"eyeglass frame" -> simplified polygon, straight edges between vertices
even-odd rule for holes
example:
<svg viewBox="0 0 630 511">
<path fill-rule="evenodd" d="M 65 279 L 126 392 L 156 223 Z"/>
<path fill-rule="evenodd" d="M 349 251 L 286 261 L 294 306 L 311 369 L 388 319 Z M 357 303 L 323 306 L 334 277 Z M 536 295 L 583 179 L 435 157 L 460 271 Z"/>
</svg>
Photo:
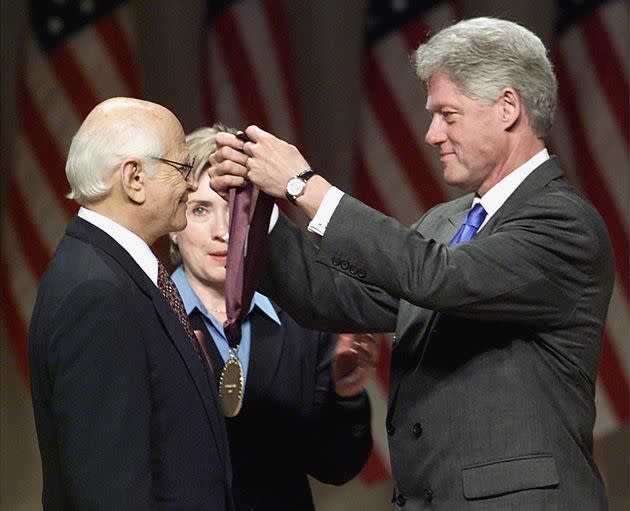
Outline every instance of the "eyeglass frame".
<svg viewBox="0 0 630 511">
<path fill-rule="evenodd" d="M 159 157 L 151 156 L 150 158 L 161 162 L 171 166 L 175 168 L 181 174 L 185 181 L 187 181 L 194 167 L 195 162 L 195 158 L 194 156 L 191 163 L 183 163 L 174 161 Z"/>
</svg>

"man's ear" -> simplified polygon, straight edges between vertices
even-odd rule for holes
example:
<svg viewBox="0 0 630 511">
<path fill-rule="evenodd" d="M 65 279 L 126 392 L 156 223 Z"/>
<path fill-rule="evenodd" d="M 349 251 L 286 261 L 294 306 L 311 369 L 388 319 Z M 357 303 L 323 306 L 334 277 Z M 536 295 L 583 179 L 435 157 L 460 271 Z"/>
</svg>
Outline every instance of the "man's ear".
<svg viewBox="0 0 630 511">
<path fill-rule="evenodd" d="M 499 100 L 499 104 L 501 111 L 501 119 L 506 131 L 512 128 L 516 123 L 521 115 L 522 111 L 521 99 L 517 92 L 512 87 L 507 87 L 503 89 L 502 94 Z"/>
<path fill-rule="evenodd" d="M 145 189 L 147 174 L 146 170 L 142 163 L 135 160 L 129 160 L 122 163 L 121 182 L 123 192 L 133 203 L 142 204 L 146 199 L 146 187 Z"/>
</svg>

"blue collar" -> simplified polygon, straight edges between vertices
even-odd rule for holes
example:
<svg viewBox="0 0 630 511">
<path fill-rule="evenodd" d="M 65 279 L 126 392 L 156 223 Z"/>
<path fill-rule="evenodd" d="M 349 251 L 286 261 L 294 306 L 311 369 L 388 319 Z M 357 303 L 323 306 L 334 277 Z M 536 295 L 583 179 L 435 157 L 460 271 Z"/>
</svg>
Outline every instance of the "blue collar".
<svg viewBox="0 0 630 511">
<path fill-rule="evenodd" d="M 185 308 L 187 314 L 190 315 L 195 308 L 199 309 L 205 316 L 209 316 L 207 309 L 197 296 L 187 280 L 182 264 L 172 273 L 172 278 L 175 283 L 182 298 Z M 280 319 L 271 301 L 265 296 L 255 291 L 248 313 L 248 317 L 251 313 L 255 306 L 267 316 L 281 326 Z"/>
</svg>

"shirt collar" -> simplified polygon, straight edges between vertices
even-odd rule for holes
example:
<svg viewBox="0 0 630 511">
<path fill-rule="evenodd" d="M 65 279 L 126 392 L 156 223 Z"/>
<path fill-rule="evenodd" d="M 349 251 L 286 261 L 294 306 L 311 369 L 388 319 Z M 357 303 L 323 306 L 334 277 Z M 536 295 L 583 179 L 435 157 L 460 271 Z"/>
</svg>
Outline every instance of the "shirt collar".
<svg viewBox="0 0 630 511">
<path fill-rule="evenodd" d="M 195 307 L 207 317 L 209 313 L 190 285 L 186 277 L 183 265 L 180 265 L 171 276 L 177 287 L 185 307 L 186 312 L 189 316 Z M 265 296 L 255 291 L 248 313 L 248 317 L 252 312 L 255 306 L 267 316 L 279 325 L 281 325 L 280 319 L 271 301 Z"/>
<path fill-rule="evenodd" d="M 110 236 L 129 253 L 134 260 L 153 282 L 157 285 L 158 271 L 158 260 L 144 240 L 131 231 L 107 217 L 86 208 L 81 207 L 78 212 L 78 216 L 105 232 Z"/>
<path fill-rule="evenodd" d="M 473 205 L 480 202 L 487 213 L 486 219 L 480 228 L 491 218 L 518 187 L 536 168 L 550 158 L 547 149 L 543 148 L 542 150 L 509 174 L 492 187 L 482 198 L 475 197 L 473 201 Z"/>
</svg>

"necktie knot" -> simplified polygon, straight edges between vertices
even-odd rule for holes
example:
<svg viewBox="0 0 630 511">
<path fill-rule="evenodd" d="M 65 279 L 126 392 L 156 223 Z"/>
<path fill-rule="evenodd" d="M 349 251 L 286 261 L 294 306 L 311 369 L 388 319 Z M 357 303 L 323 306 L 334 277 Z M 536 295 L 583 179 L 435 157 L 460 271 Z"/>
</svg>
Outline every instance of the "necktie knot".
<svg viewBox="0 0 630 511">
<path fill-rule="evenodd" d="M 463 223 L 449 244 L 450 246 L 460 243 L 467 242 L 474 237 L 487 215 L 487 213 L 479 201 L 470 209 Z"/>
</svg>

